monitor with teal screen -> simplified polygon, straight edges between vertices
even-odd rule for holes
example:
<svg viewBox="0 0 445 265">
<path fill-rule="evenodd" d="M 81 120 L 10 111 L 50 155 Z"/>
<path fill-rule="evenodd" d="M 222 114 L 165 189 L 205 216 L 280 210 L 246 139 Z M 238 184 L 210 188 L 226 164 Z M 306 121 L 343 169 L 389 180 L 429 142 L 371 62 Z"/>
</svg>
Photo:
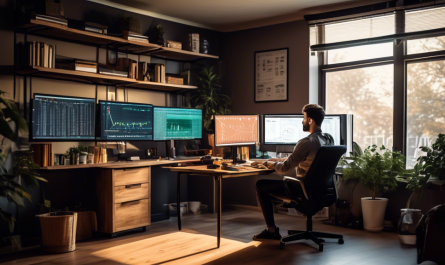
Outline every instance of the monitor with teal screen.
<svg viewBox="0 0 445 265">
<path fill-rule="evenodd" d="M 154 107 L 153 117 L 154 119 L 154 140 L 177 140 L 202 139 L 202 110 L 200 109 L 179 108 L 161 107 Z"/>
</svg>

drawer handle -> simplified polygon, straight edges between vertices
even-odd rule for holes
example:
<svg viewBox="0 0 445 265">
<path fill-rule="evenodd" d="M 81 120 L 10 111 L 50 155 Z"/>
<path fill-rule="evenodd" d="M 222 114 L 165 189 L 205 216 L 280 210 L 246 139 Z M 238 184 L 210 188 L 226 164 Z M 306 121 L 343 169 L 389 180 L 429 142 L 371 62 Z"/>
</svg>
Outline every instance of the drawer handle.
<svg viewBox="0 0 445 265">
<path fill-rule="evenodd" d="M 121 205 L 124 206 L 122 205 L 135 204 L 139 204 L 140 202 L 140 200 L 133 200 L 135 201 L 122 202 Z"/>
<path fill-rule="evenodd" d="M 127 189 L 132 188 L 140 188 L 142 184 L 132 184 L 130 185 L 125 185 L 126 190 Z"/>
</svg>

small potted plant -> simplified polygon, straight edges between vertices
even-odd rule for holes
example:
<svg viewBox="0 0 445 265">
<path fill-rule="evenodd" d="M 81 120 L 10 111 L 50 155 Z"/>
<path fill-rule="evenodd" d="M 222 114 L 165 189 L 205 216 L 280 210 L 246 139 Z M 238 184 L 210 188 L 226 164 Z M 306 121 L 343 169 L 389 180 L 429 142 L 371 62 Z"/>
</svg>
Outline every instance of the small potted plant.
<svg viewBox="0 0 445 265">
<path fill-rule="evenodd" d="M 85 164 L 87 163 L 88 147 L 86 146 L 79 146 L 78 148 L 80 153 L 79 158 L 79 163 L 81 164 Z"/>
<path fill-rule="evenodd" d="M 365 197 L 361 198 L 363 218 L 365 230 L 375 232 L 382 231 L 385 210 L 389 199 L 377 197 L 384 191 L 394 190 L 397 185 L 396 176 L 402 176 L 405 172 L 405 157 L 399 152 L 394 152 L 388 149 L 383 146 L 379 148 L 375 145 L 365 149 L 362 155 L 356 156 L 352 162 L 346 162 L 343 179 L 347 183 L 353 180 L 358 180 L 369 190 L 371 197 Z"/>
</svg>

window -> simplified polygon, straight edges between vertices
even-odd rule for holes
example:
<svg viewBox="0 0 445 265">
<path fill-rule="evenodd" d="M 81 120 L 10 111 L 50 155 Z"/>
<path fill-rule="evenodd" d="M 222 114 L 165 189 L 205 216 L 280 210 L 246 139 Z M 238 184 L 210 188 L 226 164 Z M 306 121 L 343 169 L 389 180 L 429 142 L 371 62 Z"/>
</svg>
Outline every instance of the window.
<svg viewBox="0 0 445 265">
<path fill-rule="evenodd" d="M 429 52 L 440 51 L 445 50 L 445 36 L 441 36 L 439 37 L 435 37 L 419 39 L 409 40 L 407 42 L 407 54 L 413 54 Z"/>
<path fill-rule="evenodd" d="M 422 154 L 419 149 L 420 146 L 430 146 L 435 140 L 439 133 L 445 133 L 445 60 L 436 60 L 436 61 L 413 63 L 407 64 L 407 137 L 406 141 L 407 145 L 406 151 L 407 161 L 407 167 L 412 168 L 416 163 L 417 158 Z"/>
<path fill-rule="evenodd" d="M 393 56 L 393 46 L 392 42 L 388 43 L 385 43 L 368 45 L 364 45 L 346 48 L 330 50 L 327 52 L 328 56 L 328 64 L 342 63 L 349 62 L 379 58 Z"/>
<path fill-rule="evenodd" d="M 392 131 L 393 121 L 393 64 L 387 65 L 361 68 L 349 70 L 335 71 L 326 73 L 326 112 L 330 114 L 354 114 L 353 140 L 358 143 L 360 147 L 365 148 L 371 144 L 384 145 L 389 148 L 392 148 L 393 130 Z"/>
</svg>

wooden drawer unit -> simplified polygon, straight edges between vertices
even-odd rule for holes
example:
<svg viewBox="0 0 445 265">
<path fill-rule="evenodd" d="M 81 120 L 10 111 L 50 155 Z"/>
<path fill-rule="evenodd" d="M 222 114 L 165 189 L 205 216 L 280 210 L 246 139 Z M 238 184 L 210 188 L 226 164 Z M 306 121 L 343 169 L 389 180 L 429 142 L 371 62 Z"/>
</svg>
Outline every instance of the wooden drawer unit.
<svg viewBox="0 0 445 265">
<path fill-rule="evenodd" d="M 150 224 L 149 219 L 150 221 L 150 199 L 144 199 L 142 200 L 138 200 L 115 204 L 115 223 L 116 231 L 121 231 L 139 227 L 146 226 Z"/>
<path fill-rule="evenodd" d="M 120 186 L 127 185 L 144 183 L 148 183 L 150 178 L 150 172 L 149 167 L 143 167 L 145 168 L 118 169 L 114 170 L 115 179 L 114 184 L 114 186 Z"/>
<path fill-rule="evenodd" d="M 103 233 L 112 234 L 117 232 L 149 225 L 151 221 L 150 217 L 151 211 L 150 205 L 151 189 L 151 171 L 150 167 L 142 167 L 138 168 L 118 169 L 101 169 L 96 179 L 96 193 L 98 197 L 98 231 Z"/>
<path fill-rule="evenodd" d="M 140 184 L 133 184 L 122 186 L 120 186 L 114 187 L 115 191 L 115 198 L 114 202 L 117 203 L 121 203 L 131 201 L 144 199 L 148 199 L 150 198 L 150 194 L 149 183 L 144 183 Z"/>
</svg>

